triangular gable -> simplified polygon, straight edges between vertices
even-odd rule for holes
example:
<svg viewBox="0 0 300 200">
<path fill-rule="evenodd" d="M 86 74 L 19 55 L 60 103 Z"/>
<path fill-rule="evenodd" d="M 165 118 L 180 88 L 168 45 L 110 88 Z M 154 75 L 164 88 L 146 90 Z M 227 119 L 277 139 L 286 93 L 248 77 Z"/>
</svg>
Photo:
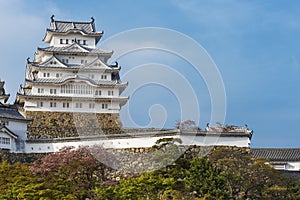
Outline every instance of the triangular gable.
<svg viewBox="0 0 300 200">
<path fill-rule="evenodd" d="M 3 126 L 0 128 L 0 132 L 3 133 L 4 133 L 13 138 L 17 139 L 19 137 L 11 131 L 5 126 Z"/>
<path fill-rule="evenodd" d="M 83 66 L 82 65 L 82 69 L 110 69 L 110 67 L 109 67 L 102 61 L 100 60 L 102 59 L 97 58 L 96 59 L 88 63 Z"/>
<path fill-rule="evenodd" d="M 82 52 L 89 53 L 89 51 L 77 43 L 75 41 L 72 45 L 68 46 L 63 49 L 64 51 L 73 52 Z"/>
<path fill-rule="evenodd" d="M 93 86 L 97 86 L 97 83 L 94 81 L 85 76 L 80 75 L 76 74 L 78 75 L 73 75 L 66 77 L 65 76 L 65 80 L 63 82 L 64 85 L 70 83 L 70 82 L 72 83 L 85 82 L 85 83 Z"/>
<path fill-rule="evenodd" d="M 51 67 L 64 67 L 66 68 L 67 66 L 59 60 L 56 56 L 53 56 L 51 57 L 47 60 L 40 64 L 39 64 L 40 66 Z"/>
</svg>

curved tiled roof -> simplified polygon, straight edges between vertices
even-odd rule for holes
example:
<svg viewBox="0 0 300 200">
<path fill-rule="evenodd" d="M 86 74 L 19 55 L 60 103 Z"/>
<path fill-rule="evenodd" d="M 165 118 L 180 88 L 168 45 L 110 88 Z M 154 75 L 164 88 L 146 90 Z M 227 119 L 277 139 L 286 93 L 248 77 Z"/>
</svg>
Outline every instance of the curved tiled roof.
<svg viewBox="0 0 300 200">
<path fill-rule="evenodd" d="M 36 83 L 44 83 L 59 84 L 63 84 L 69 81 L 74 81 L 72 80 L 81 81 L 87 81 L 94 85 L 109 86 L 113 86 L 115 87 L 124 85 L 125 86 L 128 84 L 126 83 L 121 83 L 117 81 L 105 81 L 99 80 L 97 81 L 89 79 L 89 78 L 77 75 L 71 75 L 73 76 L 69 76 L 58 78 L 40 78 L 33 80 L 28 80 L 28 79 L 25 81 Z"/>
<path fill-rule="evenodd" d="M 88 34 L 89 33 L 95 33 L 95 28 L 93 23 L 89 22 L 78 22 L 60 21 L 55 21 L 51 22 L 51 28 L 50 30 L 58 32 L 66 32 L 73 29 L 79 30 L 83 31 L 83 32 Z"/>
<path fill-rule="evenodd" d="M 271 161 L 300 161 L 300 148 L 251 148 L 251 152 L 254 157 L 257 158 L 261 158 L 268 159 Z"/>
<path fill-rule="evenodd" d="M 107 51 L 97 48 L 89 48 L 79 44 L 75 42 L 67 46 L 61 47 L 56 47 L 52 46 L 44 48 L 38 48 L 39 51 L 51 52 L 58 53 L 84 53 L 101 54 L 110 54 L 114 53 L 111 51 Z"/>
<path fill-rule="evenodd" d="M 21 120 L 28 121 L 28 119 L 24 118 L 18 111 L 18 109 L 14 106 L 8 105 L 4 105 L 0 103 L 0 118 L 8 119 Z"/>
</svg>

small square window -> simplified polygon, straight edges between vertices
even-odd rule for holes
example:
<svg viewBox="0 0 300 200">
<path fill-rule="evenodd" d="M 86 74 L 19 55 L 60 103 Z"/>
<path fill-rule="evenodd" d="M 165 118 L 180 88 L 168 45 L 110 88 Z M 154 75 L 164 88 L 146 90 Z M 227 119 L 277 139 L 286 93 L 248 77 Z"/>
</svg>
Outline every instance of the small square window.
<svg viewBox="0 0 300 200">
<path fill-rule="evenodd" d="M 107 75 L 101 75 L 101 79 L 107 79 Z"/>
<path fill-rule="evenodd" d="M 50 94 L 56 94 L 56 89 L 50 89 Z"/>
<path fill-rule="evenodd" d="M 82 108 L 82 103 L 76 103 L 75 106 L 77 108 Z"/>
<path fill-rule="evenodd" d="M 107 109 L 108 108 L 108 104 L 102 104 L 102 109 Z"/>
<path fill-rule="evenodd" d="M 63 108 L 69 108 L 69 103 L 67 102 L 63 102 Z"/>
<path fill-rule="evenodd" d="M 50 73 L 43 73 L 43 77 L 50 77 Z"/>
<path fill-rule="evenodd" d="M 108 96 L 113 96 L 113 91 L 111 90 L 109 91 L 108 92 Z"/>
<path fill-rule="evenodd" d="M 44 93 L 44 88 L 38 88 L 38 93 L 41 93 L 39 94 Z"/>
<path fill-rule="evenodd" d="M 101 92 L 102 94 L 101 90 L 96 90 L 95 93 L 95 95 L 97 95 L 101 96 Z"/>
<path fill-rule="evenodd" d="M 37 106 L 39 107 L 43 107 L 43 102 L 37 102 Z"/>
</svg>

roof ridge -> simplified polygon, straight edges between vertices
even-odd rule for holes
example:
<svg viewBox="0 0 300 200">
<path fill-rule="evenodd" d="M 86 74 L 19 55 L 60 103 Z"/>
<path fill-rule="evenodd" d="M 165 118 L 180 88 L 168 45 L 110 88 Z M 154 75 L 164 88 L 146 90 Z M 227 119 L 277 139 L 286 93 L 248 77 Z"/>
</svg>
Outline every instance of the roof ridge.
<svg viewBox="0 0 300 200">
<path fill-rule="evenodd" d="M 83 24 L 91 24 L 94 22 L 88 21 L 67 21 L 59 20 L 55 20 L 51 23 L 58 23 L 56 22 L 61 23 L 68 23 Z"/>
</svg>

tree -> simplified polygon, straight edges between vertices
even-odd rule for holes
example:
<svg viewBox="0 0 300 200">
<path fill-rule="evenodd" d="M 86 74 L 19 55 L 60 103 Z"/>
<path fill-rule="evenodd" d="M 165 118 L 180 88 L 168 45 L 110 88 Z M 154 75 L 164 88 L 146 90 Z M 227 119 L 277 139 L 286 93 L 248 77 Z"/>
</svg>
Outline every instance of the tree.
<svg viewBox="0 0 300 200">
<path fill-rule="evenodd" d="M 99 188 L 95 190 L 98 195 L 98 198 L 103 199 L 193 199 L 197 197 L 210 197 L 216 199 L 225 199 L 227 196 L 227 191 L 224 190 L 225 183 L 225 179 L 211 163 L 203 158 L 195 158 L 191 160 L 180 158 L 175 164 L 152 172 L 143 173 L 140 177 L 120 180 L 119 184 L 115 186 L 111 186 L 104 188 Z"/>
<path fill-rule="evenodd" d="M 245 149 L 241 149 L 237 150 L 236 148 L 220 147 L 211 152 L 208 157 L 215 165 L 219 169 L 223 172 L 226 178 L 226 183 L 229 193 L 230 198 L 239 199 L 239 198 L 246 199 L 262 199 L 266 196 L 271 195 L 272 191 L 275 192 L 275 188 L 282 193 L 286 189 L 288 181 L 286 177 L 271 167 L 270 165 L 266 164 L 266 160 L 252 158 L 250 152 Z"/>
<path fill-rule="evenodd" d="M 107 167 L 94 157 L 88 147 L 80 147 L 76 149 L 71 147 L 67 147 L 58 152 L 50 154 L 41 159 L 41 161 L 36 162 L 32 165 L 30 169 L 33 174 L 38 176 L 44 180 L 47 188 L 57 189 L 64 194 L 73 194 L 75 198 L 84 199 L 91 196 L 91 192 L 94 187 L 105 179 L 105 171 Z"/>
<path fill-rule="evenodd" d="M 197 126 L 195 121 L 191 120 L 187 120 L 185 121 L 177 121 L 176 124 L 176 129 L 183 130 L 190 130 L 195 131 L 199 131 L 202 129 L 198 126 Z"/>
</svg>

